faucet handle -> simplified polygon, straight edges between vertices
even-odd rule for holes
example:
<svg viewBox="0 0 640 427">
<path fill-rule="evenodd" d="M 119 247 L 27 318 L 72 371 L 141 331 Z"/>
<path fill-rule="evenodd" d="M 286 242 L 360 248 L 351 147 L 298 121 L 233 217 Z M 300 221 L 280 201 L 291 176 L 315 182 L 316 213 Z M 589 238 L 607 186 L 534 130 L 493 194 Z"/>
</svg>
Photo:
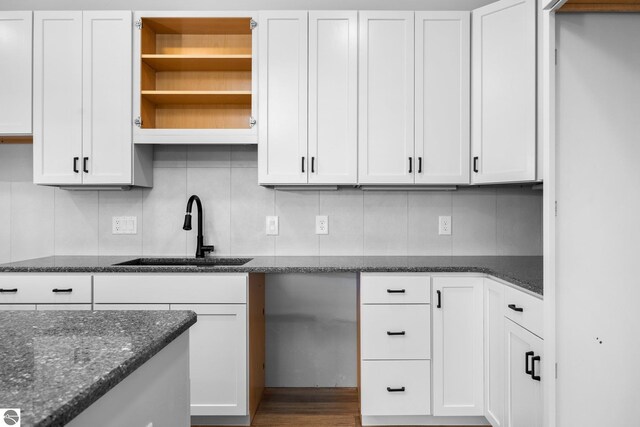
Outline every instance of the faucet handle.
<svg viewBox="0 0 640 427">
<path fill-rule="evenodd" d="M 205 253 L 210 252 L 214 252 L 214 245 L 205 245 L 203 246 L 202 247 L 202 252 Z"/>
</svg>

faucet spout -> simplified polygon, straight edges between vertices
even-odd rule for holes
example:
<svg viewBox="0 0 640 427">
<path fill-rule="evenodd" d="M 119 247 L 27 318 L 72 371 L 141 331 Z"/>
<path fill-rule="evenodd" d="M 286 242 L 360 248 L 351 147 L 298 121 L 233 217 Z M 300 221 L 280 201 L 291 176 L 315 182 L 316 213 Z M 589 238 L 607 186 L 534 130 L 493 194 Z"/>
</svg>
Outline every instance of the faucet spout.
<svg viewBox="0 0 640 427">
<path fill-rule="evenodd" d="M 214 250 L 214 245 L 208 246 L 204 245 L 203 228 L 203 218 L 204 214 L 202 204 L 200 199 L 197 195 L 193 195 L 188 199 L 183 227 L 186 232 L 192 229 L 192 210 L 193 204 L 195 201 L 198 213 L 198 232 L 197 239 L 196 258 L 204 258 L 206 253 Z"/>
</svg>

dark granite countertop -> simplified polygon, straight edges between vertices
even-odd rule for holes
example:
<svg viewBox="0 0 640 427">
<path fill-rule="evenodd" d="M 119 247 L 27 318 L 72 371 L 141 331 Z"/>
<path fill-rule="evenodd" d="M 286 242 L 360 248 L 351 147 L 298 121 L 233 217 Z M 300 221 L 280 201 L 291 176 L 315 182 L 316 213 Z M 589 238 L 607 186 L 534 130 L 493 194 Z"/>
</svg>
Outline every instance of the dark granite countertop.
<svg viewBox="0 0 640 427">
<path fill-rule="evenodd" d="M 169 266 L 113 265 L 140 257 L 141 256 L 54 256 L 0 265 L 0 272 L 71 272 L 104 273 L 122 272 L 167 273 L 255 272 L 264 273 L 319 273 L 342 272 L 465 272 L 484 273 L 505 281 L 538 296 L 543 295 L 543 258 L 539 256 L 353 256 L 331 257 L 300 257 L 294 256 L 254 257 L 246 264 L 239 266 L 222 265 L 212 266 Z M 229 260 L 235 258 L 219 258 Z"/>
<path fill-rule="evenodd" d="M 142 365 L 196 322 L 196 314 L 190 311 L 0 311 L 0 408 L 21 408 L 22 426 L 62 426 L 66 424 Z"/>
</svg>

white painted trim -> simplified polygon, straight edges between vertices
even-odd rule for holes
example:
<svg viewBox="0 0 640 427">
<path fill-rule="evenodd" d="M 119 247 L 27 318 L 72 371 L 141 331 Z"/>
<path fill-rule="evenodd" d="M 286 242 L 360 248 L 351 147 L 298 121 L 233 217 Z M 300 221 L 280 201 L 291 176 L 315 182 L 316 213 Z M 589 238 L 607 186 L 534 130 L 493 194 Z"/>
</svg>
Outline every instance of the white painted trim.
<svg viewBox="0 0 640 427">
<path fill-rule="evenodd" d="M 362 416 L 362 426 L 379 426 L 392 425 L 403 426 L 401 425 L 412 426 L 420 425 L 427 426 L 445 426 L 450 425 L 457 426 L 461 425 L 470 426 L 480 425 L 485 426 L 490 425 L 484 416 L 447 416 L 443 417 L 429 416 Z"/>
</svg>

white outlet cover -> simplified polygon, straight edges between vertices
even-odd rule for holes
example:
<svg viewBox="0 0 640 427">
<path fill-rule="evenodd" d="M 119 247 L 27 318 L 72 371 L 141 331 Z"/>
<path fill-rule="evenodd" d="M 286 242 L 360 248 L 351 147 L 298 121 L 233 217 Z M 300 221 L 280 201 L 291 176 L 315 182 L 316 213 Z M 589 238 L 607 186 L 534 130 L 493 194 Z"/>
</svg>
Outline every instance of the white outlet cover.
<svg viewBox="0 0 640 427">
<path fill-rule="evenodd" d="M 439 216 L 439 235 L 451 235 L 452 233 L 452 227 L 451 216 Z"/>
<path fill-rule="evenodd" d="M 279 233 L 279 221 L 278 216 L 267 216 L 266 219 L 266 234 L 269 235 L 278 235 Z"/>
<path fill-rule="evenodd" d="M 116 234 L 120 235 L 123 234 L 137 234 L 137 216 L 113 216 L 112 219 L 112 234 Z"/>
<path fill-rule="evenodd" d="M 321 235 L 325 235 L 329 234 L 329 231 L 328 216 L 324 216 L 318 215 L 320 216 L 316 216 L 316 234 Z"/>
</svg>

